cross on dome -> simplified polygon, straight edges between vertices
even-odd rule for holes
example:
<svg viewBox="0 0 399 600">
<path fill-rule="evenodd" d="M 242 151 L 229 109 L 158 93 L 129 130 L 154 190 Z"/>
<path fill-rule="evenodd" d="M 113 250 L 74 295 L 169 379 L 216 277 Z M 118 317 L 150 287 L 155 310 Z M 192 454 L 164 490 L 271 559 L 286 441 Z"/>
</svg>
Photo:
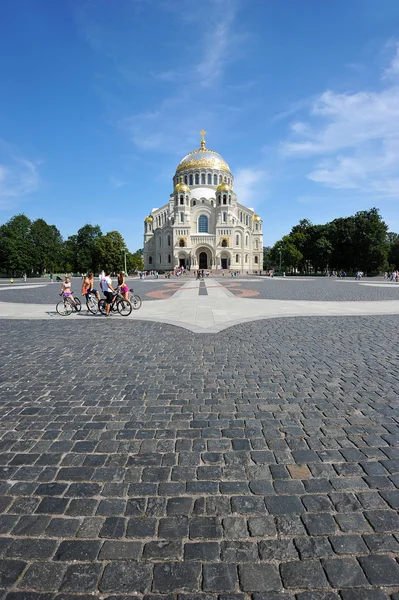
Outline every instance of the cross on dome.
<svg viewBox="0 0 399 600">
<path fill-rule="evenodd" d="M 205 148 L 205 136 L 207 133 L 203 128 L 199 133 L 201 136 L 201 149 Z"/>
</svg>

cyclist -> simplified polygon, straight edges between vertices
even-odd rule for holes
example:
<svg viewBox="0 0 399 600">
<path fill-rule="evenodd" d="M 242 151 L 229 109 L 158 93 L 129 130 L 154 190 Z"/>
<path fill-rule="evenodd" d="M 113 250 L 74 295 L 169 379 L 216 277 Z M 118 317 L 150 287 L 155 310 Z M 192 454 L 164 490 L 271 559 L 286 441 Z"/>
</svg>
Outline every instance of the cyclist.
<svg viewBox="0 0 399 600">
<path fill-rule="evenodd" d="M 94 274 L 90 271 L 84 278 L 82 284 L 82 291 L 81 289 L 82 296 L 84 296 L 89 293 L 95 294 L 98 300 L 100 300 L 100 295 L 98 291 L 94 288 Z"/>
<path fill-rule="evenodd" d="M 125 275 L 123 271 L 117 273 L 118 285 L 122 294 L 123 298 L 128 301 L 129 299 L 129 288 L 126 284 L 125 277 Z"/>
<path fill-rule="evenodd" d="M 76 310 L 76 303 L 71 290 L 71 282 L 69 277 L 65 277 L 65 281 L 62 283 L 60 291 L 60 295 L 62 295 L 65 297 L 70 297 L 72 301 L 74 307 Z"/>
<path fill-rule="evenodd" d="M 102 290 L 105 296 L 107 301 L 106 312 L 106 316 L 110 316 L 110 312 L 111 306 L 114 296 L 115 291 L 112 286 L 112 282 L 109 271 L 106 271 L 105 275 L 101 282 Z"/>
</svg>

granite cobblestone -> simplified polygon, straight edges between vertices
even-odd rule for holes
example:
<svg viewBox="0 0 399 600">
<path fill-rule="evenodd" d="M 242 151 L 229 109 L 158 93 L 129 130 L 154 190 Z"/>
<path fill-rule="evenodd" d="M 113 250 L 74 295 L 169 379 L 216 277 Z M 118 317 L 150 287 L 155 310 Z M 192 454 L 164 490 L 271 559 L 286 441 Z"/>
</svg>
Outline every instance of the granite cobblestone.
<svg viewBox="0 0 399 600">
<path fill-rule="evenodd" d="M 1 338 L 13 338 L 13 345 L 0 344 L 0 598 L 28 600 L 116 599 L 165 600 L 220 600 L 399 600 L 399 408 L 396 378 L 399 343 L 394 337 L 387 346 L 385 333 L 398 325 L 394 317 L 300 319 L 257 323 L 244 324 L 215 336 L 199 336 L 162 324 L 113 322 L 115 337 L 106 348 L 100 343 L 101 325 L 57 322 L 2 322 Z M 86 339 L 92 334 L 93 347 L 87 354 Z"/>
</svg>

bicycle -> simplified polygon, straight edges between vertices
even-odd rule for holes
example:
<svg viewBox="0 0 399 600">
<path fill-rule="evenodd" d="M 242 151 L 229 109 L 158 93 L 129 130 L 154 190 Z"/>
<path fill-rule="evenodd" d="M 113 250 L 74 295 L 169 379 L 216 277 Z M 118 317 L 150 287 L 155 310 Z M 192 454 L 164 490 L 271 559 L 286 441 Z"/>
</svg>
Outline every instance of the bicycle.
<svg viewBox="0 0 399 600">
<path fill-rule="evenodd" d="M 62 316 L 69 316 L 73 311 L 80 312 L 81 308 L 81 304 L 80 299 L 76 297 L 72 298 L 71 296 L 65 296 L 62 292 L 59 296 L 63 296 L 63 299 L 57 303 L 56 308 L 57 313 Z M 74 305 L 73 299 L 76 303 Z"/>
<path fill-rule="evenodd" d="M 140 296 L 136 294 L 134 294 L 134 292 L 133 288 L 129 288 L 129 300 L 132 305 L 133 310 L 137 310 L 141 307 L 142 303 L 142 300 Z"/>
<path fill-rule="evenodd" d="M 128 316 L 131 314 L 133 307 L 132 303 L 128 300 L 124 299 L 121 292 L 120 292 L 119 288 L 116 288 L 116 292 L 112 300 L 110 311 L 113 312 L 118 312 L 122 316 Z M 107 315 L 106 309 L 107 305 L 107 301 L 105 299 L 101 299 L 98 303 L 98 308 L 102 315 Z"/>
<path fill-rule="evenodd" d="M 86 307 L 88 311 L 89 312 L 96 315 L 99 310 L 99 302 L 95 293 L 91 292 L 87 292 L 89 293 L 86 293 Z"/>
</svg>

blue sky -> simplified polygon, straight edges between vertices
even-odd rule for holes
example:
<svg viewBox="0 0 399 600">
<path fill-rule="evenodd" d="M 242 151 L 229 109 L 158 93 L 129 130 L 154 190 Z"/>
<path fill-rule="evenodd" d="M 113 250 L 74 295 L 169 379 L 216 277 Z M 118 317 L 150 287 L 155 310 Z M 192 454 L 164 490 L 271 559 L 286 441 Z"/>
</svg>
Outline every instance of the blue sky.
<svg viewBox="0 0 399 600">
<path fill-rule="evenodd" d="M 0 25 L 0 224 L 19 212 L 56 224 L 66 238 L 87 222 L 100 225 L 104 232 L 118 228 L 132 251 L 142 246 L 143 218 L 154 208 L 168 202 L 175 167 L 184 155 L 200 145 L 199 131 L 205 127 L 208 147 L 219 152 L 231 166 L 240 200 L 260 213 L 264 220 L 264 244 L 272 244 L 303 217 L 319 223 L 377 205 L 391 230 L 399 232 L 399 4 L 398 0 L 153 0 L 14 0 L 2 3 Z"/>
</svg>

